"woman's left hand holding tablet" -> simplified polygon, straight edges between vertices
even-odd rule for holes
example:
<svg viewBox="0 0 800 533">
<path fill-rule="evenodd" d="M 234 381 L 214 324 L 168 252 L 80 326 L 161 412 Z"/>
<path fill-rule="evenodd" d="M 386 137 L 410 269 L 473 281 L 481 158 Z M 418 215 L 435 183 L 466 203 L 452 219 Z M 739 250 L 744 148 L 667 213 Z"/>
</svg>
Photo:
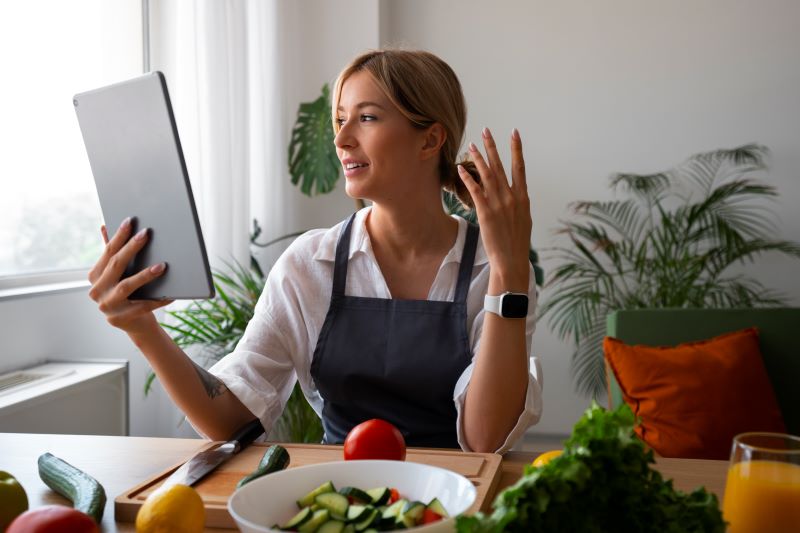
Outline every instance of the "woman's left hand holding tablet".
<svg viewBox="0 0 800 533">
<path fill-rule="evenodd" d="M 521 140 L 518 131 L 514 130 L 511 136 L 511 166 L 512 180 L 510 185 L 492 135 L 487 127 L 482 133 L 486 160 L 474 144 L 470 142 L 470 155 L 481 177 L 480 186 L 463 167 L 459 166 L 459 174 L 473 198 L 481 231 L 481 237 L 491 266 L 490 293 L 496 294 L 507 291 L 527 293 L 530 273 L 529 254 L 532 223 Z"/>
</svg>

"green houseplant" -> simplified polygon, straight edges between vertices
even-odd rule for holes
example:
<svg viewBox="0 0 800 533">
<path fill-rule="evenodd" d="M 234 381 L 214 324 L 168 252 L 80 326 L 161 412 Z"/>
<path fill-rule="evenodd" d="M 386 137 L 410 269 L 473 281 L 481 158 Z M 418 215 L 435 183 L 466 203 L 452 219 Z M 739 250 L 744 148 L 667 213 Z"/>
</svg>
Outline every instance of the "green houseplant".
<svg viewBox="0 0 800 533">
<path fill-rule="evenodd" d="M 679 307 L 705 308 L 774 306 L 783 303 L 783 297 L 734 267 L 748 264 L 764 253 L 774 251 L 800 258 L 800 244 L 772 238 L 778 233 L 766 201 L 778 195 L 775 188 L 762 182 L 757 175 L 766 171 L 768 151 L 764 146 L 751 144 L 728 150 L 723 149 L 697 154 L 671 170 L 651 175 L 617 174 L 611 177 L 611 188 L 624 194 L 626 198 L 608 201 L 582 201 L 571 204 L 571 217 L 559 227 L 559 232 L 568 242 L 553 249 L 559 262 L 547 284 L 551 297 L 542 305 L 540 317 L 548 317 L 550 324 L 561 338 L 574 342 L 573 372 L 577 390 L 596 397 L 605 391 L 602 345 L 607 314 L 619 309 Z"/>
</svg>

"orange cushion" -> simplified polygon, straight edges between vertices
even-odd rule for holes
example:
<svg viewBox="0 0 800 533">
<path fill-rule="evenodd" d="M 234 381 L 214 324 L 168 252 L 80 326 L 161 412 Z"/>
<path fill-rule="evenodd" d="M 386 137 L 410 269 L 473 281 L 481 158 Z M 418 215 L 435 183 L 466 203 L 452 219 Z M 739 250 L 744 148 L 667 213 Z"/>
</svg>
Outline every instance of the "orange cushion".
<svg viewBox="0 0 800 533">
<path fill-rule="evenodd" d="M 757 329 L 749 328 L 702 341 L 682 344 L 674 347 L 631 346 L 609 336 L 604 341 L 605 356 L 619 383 L 625 401 L 641 420 L 635 432 L 661 456 L 728 460 L 730 454 L 733 436 L 748 431 L 787 432 L 760 354 Z"/>
</svg>

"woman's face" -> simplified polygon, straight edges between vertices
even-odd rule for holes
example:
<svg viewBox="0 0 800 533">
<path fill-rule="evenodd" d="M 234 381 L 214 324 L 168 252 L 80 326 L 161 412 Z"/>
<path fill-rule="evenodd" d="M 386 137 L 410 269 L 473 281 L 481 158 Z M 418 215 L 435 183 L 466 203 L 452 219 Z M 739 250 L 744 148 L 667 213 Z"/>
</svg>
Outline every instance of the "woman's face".
<svg viewBox="0 0 800 533">
<path fill-rule="evenodd" d="M 383 202 L 399 198 L 408 199 L 409 195 L 419 191 L 420 182 L 411 178 L 420 175 L 421 152 L 425 144 L 426 131 L 414 127 L 411 123 L 382 92 L 368 72 L 361 71 L 350 75 L 343 84 L 336 118 L 340 128 L 335 138 L 337 153 L 342 165 L 346 181 L 346 191 L 349 196 Z"/>
</svg>

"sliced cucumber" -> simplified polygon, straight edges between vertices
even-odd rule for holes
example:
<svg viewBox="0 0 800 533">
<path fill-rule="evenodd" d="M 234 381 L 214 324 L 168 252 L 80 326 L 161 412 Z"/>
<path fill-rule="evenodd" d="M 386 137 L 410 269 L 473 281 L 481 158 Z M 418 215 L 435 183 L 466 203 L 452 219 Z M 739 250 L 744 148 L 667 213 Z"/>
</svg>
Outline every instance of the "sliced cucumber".
<svg viewBox="0 0 800 533">
<path fill-rule="evenodd" d="M 364 518 L 370 512 L 372 508 L 364 505 L 353 504 L 349 505 L 346 516 L 349 522 L 357 522 Z"/>
<path fill-rule="evenodd" d="M 329 520 L 322 525 L 317 531 L 316 533 L 341 533 L 345 527 L 345 523 L 341 521 L 335 520 Z"/>
<path fill-rule="evenodd" d="M 380 506 L 385 505 L 389 500 L 391 496 L 391 489 L 387 487 L 380 487 L 376 488 L 365 491 L 370 497 L 373 505 Z"/>
<path fill-rule="evenodd" d="M 326 509 L 322 509 L 315 511 L 310 520 L 301 525 L 300 526 L 297 531 L 300 533 L 312 533 L 316 531 L 320 526 L 329 520 L 329 511 Z"/>
<path fill-rule="evenodd" d="M 364 504 L 374 503 L 373 499 L 370 494 L 367 493 L 370 491 L 364 491 L 360 489 L 353 487 L 345 487 L 341 489 L 340 488 L 339 493 L 347 497 L 352 498 Z"/>
<path fill-rule="evenodd" d="M 394 503 L 389 506 L 385 508 L 382 514 L 383 518 L 388 519 L 395 519 L 402 511 L 404 507 L 408 502 L 408 501 L 404 499 L 400 499 Z"/>
<path fill-rule="evenodd" d="M 284 524 L 281 527 L 281 529 L 286 530 L 295 530 L 301 525 L 305 523 L 311 519 L 314 513 L 310 507 L 303 507 L 297 514 Z"/>
<path fill-rule="evenodd" d="M 44 453 L 38 459 L 38 466 L 39 476 L 46 485 L 56 492 L 72 501 L 74 508 L 90 516 L 97 524 L 101 523 L 106 501 L 106 495 L 103 487 L 97 480 L 82 471 L 50 453 Z"/>
<path fill-rule="evenodd" d="M 321 494 L 326 493 L 332 492 L 336 492 L 334 486 L 331 481 L 327 481 L 307 494 L 297 501 L 297 505 L 301 508 L 306 507 L 314 503 L 316 497 Z"/>
<path fill-rule="evenodd" d="M 343 530 L 342 529 L 342 533 L 355 533 L 355 529 L 353 525 L 354 524 L 346 524 Z"/>
<path fill-rule="evenodd" d="M 360 520 L 354 523 L 355 531 L 362 531 L 368 528 L 375 522 L 379 515 L 379 511 L 374 508 L 370 508 L 367 515 Z"/>
<path fill-rule="evenodd" d="M 445 518 L 449 517 L 449 515 L 441 503 L 438 499 L 434 497 L 427 506 L 427 510 L 428 509 L 437 514 Z"/>
<path fill-rule="evenodd" d="M 316 495 L 314 502 L 323 508 L 328 509 L 331 514 L 341 517 L 346 517 L 348 512 L 349 504 L 347 497 L 339 493 L 333 492 L 329 492 Z"/>
<path fill-rule="evenodd" d="M 416 501 L 408 502 L 404 507 L 401 513 L 397 516 L 396 521 L 397 523 L 402 524 L 407 528 L 411 528 L 416 526 L 420 522 L 426 507 L 423 503 Z"/>
</svg>

